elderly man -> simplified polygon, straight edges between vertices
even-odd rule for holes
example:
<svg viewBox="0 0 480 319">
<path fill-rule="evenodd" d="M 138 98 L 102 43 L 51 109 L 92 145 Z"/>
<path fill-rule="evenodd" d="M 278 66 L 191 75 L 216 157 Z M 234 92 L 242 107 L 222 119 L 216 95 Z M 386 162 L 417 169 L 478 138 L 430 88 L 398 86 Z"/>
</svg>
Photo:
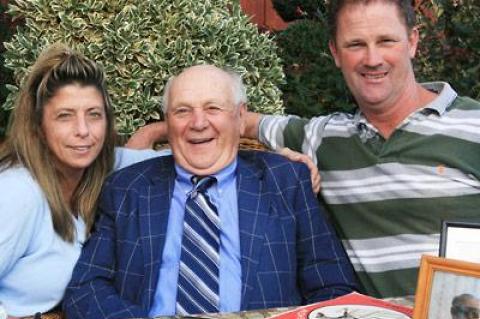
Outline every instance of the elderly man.
<svg viewBox="0 0 480 319">
<path fill-rule="evenodd" d="M 453 298 L 451 307 L 450 312 L 453 319 L 480 319 L 480 299 L 476 298 L 473 294 L 461 294 Z"/>
<path fill-rule="evenodd" d="M 189 68 L 168 82 L 164 95 L 164 103 L 169 140 L 173 155 L 141 163 L 113 174 L 106 184 L 99 205 L 101 215 L 94 234 L 85 247 L 66 293 L 64 305 L 68 318 L 122 318 L 232 311 L 299 305 L 332 298 L 350 292 L 354 286 L 353 272 L 338 240 L 332 232 L 314 196 L 307 167 L 271 153 L 238 151 L 239 138 L 244 129 L 246 94 L 239 75 L 203 64 Z"/>
</svg>

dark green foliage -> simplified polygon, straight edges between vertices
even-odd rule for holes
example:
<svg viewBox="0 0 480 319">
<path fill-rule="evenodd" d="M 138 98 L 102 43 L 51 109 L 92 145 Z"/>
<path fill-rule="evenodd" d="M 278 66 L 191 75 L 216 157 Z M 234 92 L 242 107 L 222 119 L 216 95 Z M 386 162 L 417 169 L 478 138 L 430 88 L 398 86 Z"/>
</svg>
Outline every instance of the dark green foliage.
<svg viewBox="0 0 480 319">
<path fill-rule="evenodd" d="M 328 37 L 326 29 L 322 27 L 321 22 L 307 19 L 295 22 L 277 36 L 277 40 L 284 63 L 284 70 L 286 74 L 287 84 L 282 87 L 284 102 L 287 113 L 299 115 L 305 117 L 310 117 L 335 111 L 348 111 L 352 109 L 352 102 L 341 73 L 336 67 L 328 49 Z"/>
<path fill-rule="evenodd" d="M 329 37 L 328 33 L 325 0 L 272 0 L 274 7 L 283 19 L 291 22 L 288 28 L 278 33 L 276 38 L 280 51 L 280 56 L 284 63 L 284 70 L 286 77 L 286 84 L 281 87 L 283 94 L 284 105 L 287 113 L 294 114 L 304 117 L 311 117 L 326 114 L 337 111 L 352 111 L 354 107 L 353 100 L 339 70 L 335 65 L 328 48 Z"/>
<path fill-rule="evenodd" d="M 0 4 L 0 105 L 3 104 L 9 92 L 6 88 L 5 84 L 13 82 L 12 77 L 13 76 L 12 72 L 4 67 L 4 59 L 3 54 L 5 50 L 3 43 L 11 38 L 13 32 L 13 28 L 12 23 L 10 17 L 6 12 L 7 6 L 1 3 Z M 0 141 L 4 135 L 10 112 L 5 110 L 0 109 Z"/>
<path fill-rule="evenodd" d="M 433 3 L 426 1 L 421 10 L 429 15 L 419 15 L 421 26 L 421 33 L 422 39 L 415 64 L 417 77 L 419 81 L 443 80 L 449 82 L 459 93 L 480 100 L 480 2 L 476 0 L 466 0 L 448 1 L 442 0 Z"/>
<path fill-rule="evenodd" d="M 272 0 L 273 5 L 278 14 L 281 16 L 284 21 L 288 22 L 299 19 L 316 19 L 320 17 L 325 11 L 325 0 Z"/>
</svg>

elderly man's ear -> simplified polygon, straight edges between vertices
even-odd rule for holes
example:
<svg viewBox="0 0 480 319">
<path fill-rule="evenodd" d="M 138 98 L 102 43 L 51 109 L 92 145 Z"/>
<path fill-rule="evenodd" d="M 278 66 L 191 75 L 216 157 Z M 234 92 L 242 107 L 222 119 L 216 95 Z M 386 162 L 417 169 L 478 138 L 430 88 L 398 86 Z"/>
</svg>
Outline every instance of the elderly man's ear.
<svg viewBox="0 0 480 319">
<path fill-rule="evenodd" d="M 239 107 L 239 111 L 240 127 L 240 135 L 241 137 L 244 136 L 246 128 L 246 124 L 247 104 L 245 103 L 241 103 Z"/>
</svg>

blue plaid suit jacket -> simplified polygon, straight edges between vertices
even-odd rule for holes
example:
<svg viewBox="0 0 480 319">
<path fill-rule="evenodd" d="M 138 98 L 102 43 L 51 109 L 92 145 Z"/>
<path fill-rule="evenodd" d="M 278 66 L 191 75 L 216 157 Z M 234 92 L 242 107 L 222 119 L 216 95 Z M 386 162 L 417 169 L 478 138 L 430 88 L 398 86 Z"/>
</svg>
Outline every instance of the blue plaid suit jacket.
<svg viewBox="0 0 480 319">
<path fill-rule="evenodd" d="M 352 269 L 338 239 L 334 235 L 312 191 L 309 172 L 305 165 L 291 162 L 276 154 L 261 152 L 239 152 L 237 175 L 242 278 L 241 310 L 299 305 L 332 298 L 349 292 L 355 287 Z M 80 318 L 119 318 L 146 317 L 152 304 L 158 278 L 175 178 L 174 163 L 171 156 L 153 159 L 128 167 L 113 174 L 106 182 L 99 204 L 100 218 L 96 225 L 96 230 L 86 244 L 75 269 L 64 299 L 64 309 L 69 319 Z"/>
</svg>

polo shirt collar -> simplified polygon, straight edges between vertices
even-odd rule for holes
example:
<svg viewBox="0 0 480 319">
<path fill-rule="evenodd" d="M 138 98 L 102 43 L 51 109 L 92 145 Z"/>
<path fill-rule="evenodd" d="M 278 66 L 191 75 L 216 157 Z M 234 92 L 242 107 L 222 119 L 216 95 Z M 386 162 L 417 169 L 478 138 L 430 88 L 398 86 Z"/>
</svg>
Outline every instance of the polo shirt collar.
<svg viewBox="0 0 480 319">
<path fill-rule="evenodd" d="M 432 91 L 439 94 L 433 101 L 423 107 L 421 110 L 430 110 L 435 111 L 439 115 L 443 115 L 447 108 L 451 105 L 458 95 L 448 83 L 444 82 L 428 82 L 420 84 L 426 89 Z"/>
<path fill-rule="evenodd" d="M 231 163 L 218 172 L 212 175 L 217 179 L 217 184 L 219 189 L 222 189 L 224 184 L 230 181 L 235 178 L 236 174 L 237 160 L 236 156 L 232 163 Z M 175 169 L 177 176 L 177 181 L 183 185 L 191 189 L 192 185 L 191 178 L 194 175 L 175 163 Z"/>
<path fill-rule="evenodd" d="M 423 113 L 429 113 L 434 112 L 441 116 L 457 97 L 458 95 L 448 83 L 444 82 L 440 82 L 431 82 L 421 83 L 422 86 L 428 90 L 432 91 L 439 94 L 435 99 L 417 111 Z M 368 131 L 378 133 L 378 130 L 374 126 L 369 123 L 359 108 L 357 108 L 353 119 L 354 123 L 358 130 L 363 131 L 368 127 Z"/>
</svg>

